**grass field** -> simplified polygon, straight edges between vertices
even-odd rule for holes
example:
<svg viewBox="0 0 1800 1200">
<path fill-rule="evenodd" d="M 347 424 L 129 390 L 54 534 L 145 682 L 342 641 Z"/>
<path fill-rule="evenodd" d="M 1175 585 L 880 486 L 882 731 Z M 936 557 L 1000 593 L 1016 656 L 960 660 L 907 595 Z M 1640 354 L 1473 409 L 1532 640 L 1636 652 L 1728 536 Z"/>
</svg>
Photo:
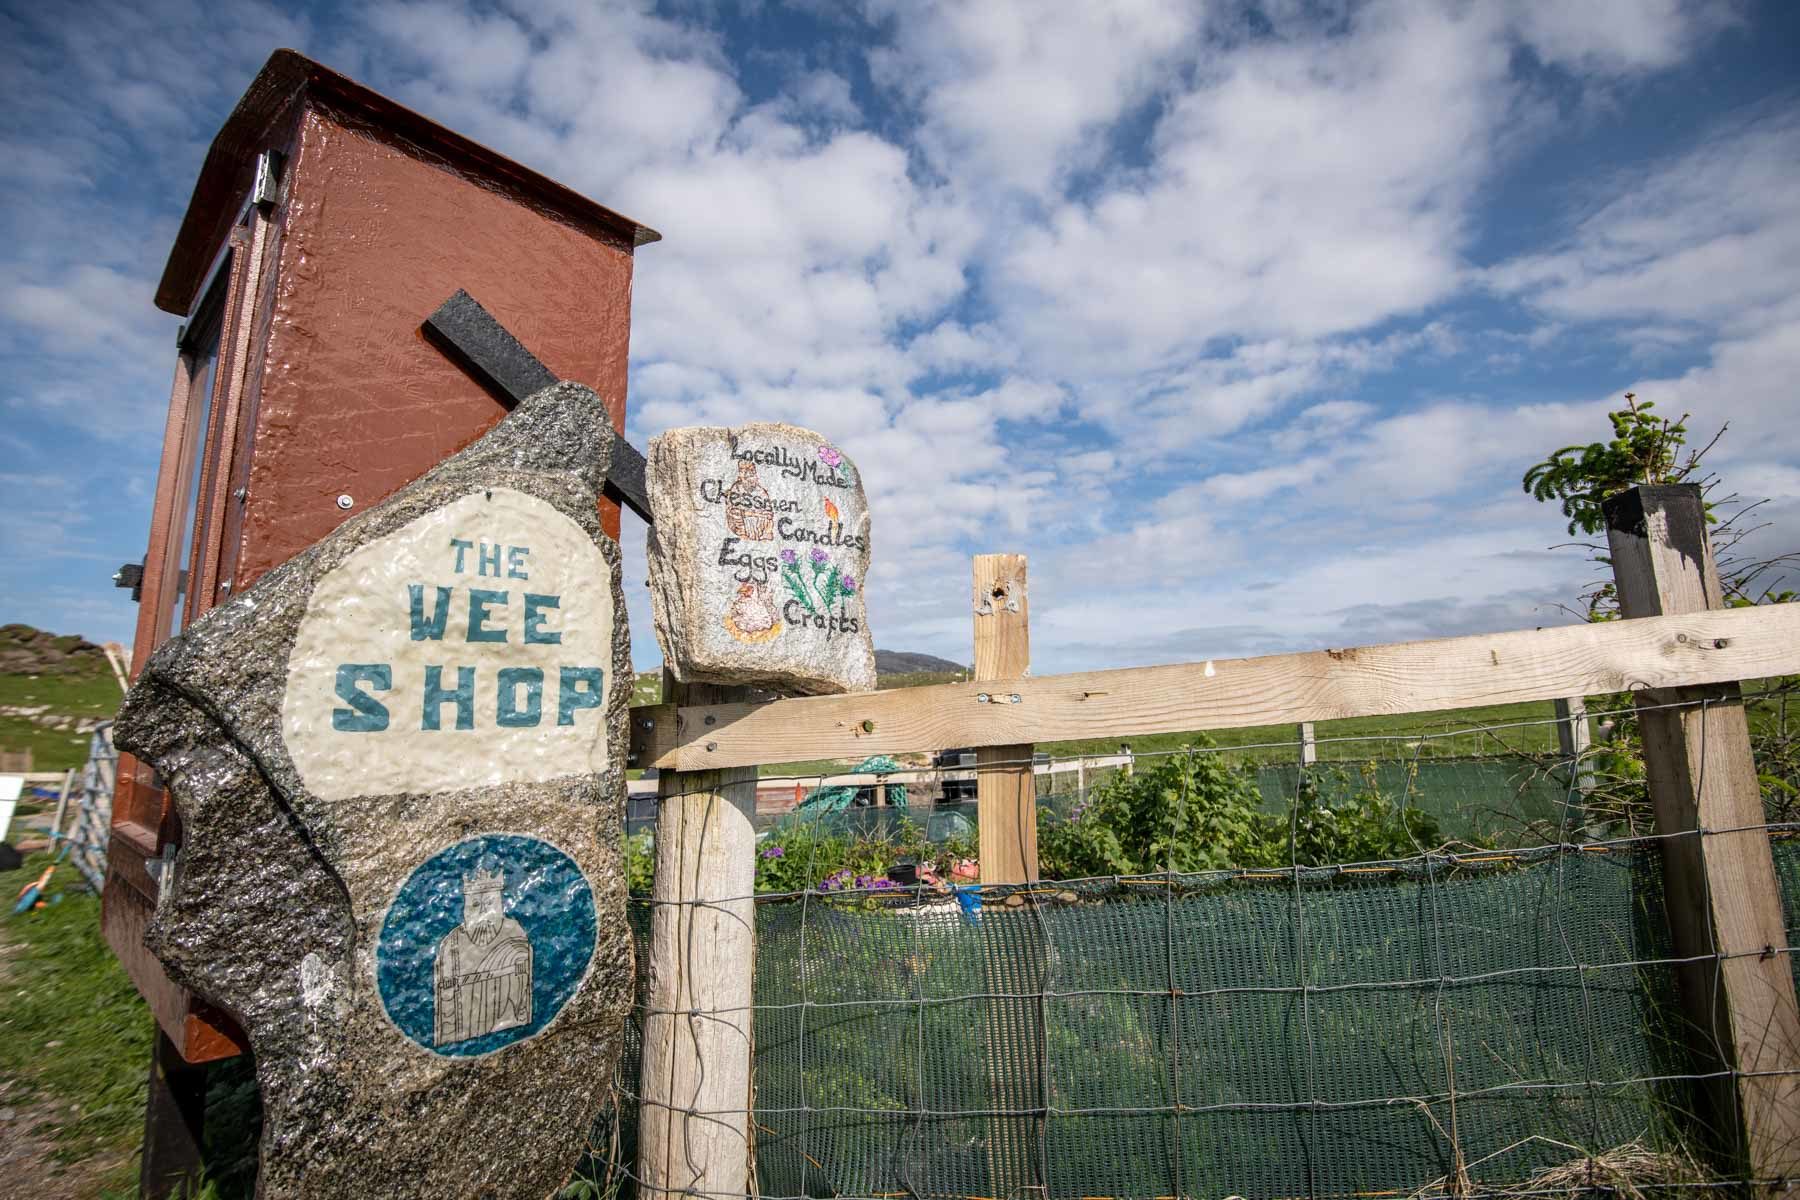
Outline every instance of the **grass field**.
<svg viewBox="0 0 1800 1200">
<path fill-rule="evenodd" d="M 0 674 L 0 706 L 46 706 L 55 714 L 107 719 L 115 714 L 123 697 L 111 672 L 103 667 L 99 672 L 68 676 L 44 674 L 35 677 L 18 674 Z M 89 735 L 41 728 L 24 717 L 0 716 L 0 748 L 15 751 L 30 749 L 33 754 L 33 771 L 58 771 L 81 766 L 87 759 Z"/>
<path fill-rule="evenodd" d="M 148 1011 L 99 933 L 99 898 L 86 890 L 72 867 L 58 868 L 46 893 L 61 900 L 17 916 L 9 915 L 14 898 L 50 861 L 48 854 L 34 854 L 20 871 L 0 873 L 0 941 L 7 943 L 5 1001 L 0 1007 L 0 1080 L 5 1080 L 7 1107 L 50 1112 L 48 1124 L 56 1166 L 65 1171 L 98 1164 L 99 1183 L 123 1193 L 136 1181 L 133 1154 L 142 1135 L 144 1094 L 153 1025 Z"/>
</svg>

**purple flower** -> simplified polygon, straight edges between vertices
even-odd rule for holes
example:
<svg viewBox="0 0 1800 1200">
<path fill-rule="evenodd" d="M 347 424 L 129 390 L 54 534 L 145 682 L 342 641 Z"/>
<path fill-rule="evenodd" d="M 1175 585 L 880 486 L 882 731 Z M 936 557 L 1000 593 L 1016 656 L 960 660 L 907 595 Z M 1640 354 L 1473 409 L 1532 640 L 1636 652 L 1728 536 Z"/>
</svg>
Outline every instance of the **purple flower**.
<svg viewBox="0 0 1800 1200">
<path fill-rule="evenodd" d="M 846 574 L 842 576 L 840 583 L 842 590 L 848 594 L 854 594 L 857 590 L 857 581 L 853 575 Z"/>
<path fill-rule="evenodd" d="M 818 449 L 818 456 L 821 461 L 834 468 L 841 464 L 842 456 L 836 449 L 828 445 L 821 445 Z"/>
<path fill-rule="evenodd" d="M 822 548 L 814 547 L 810 553 L 811 562 L 816 565 L 823 565 L 827 560 L 827 554 Z"/>
<path fill-rule="evenodd" d="M 893 880 L 885 877 L 875 879 L 872 884 L 873 889 L 889 889 L 896 886 Z"/>
<path fill-rule="evenodd" d="M 762 851 L 761 857 L 765 859 L 773 859 L 783 857 L 785 852 L 783 847 L 779 845 L 771 845 Z"/>
<path fill-rule="evenodd" d="M 866 875 L 857 875 L 855 881 L 857 889 L 867 889 L 871 887 L 873 882 L 870 876 Z"/>
<path fill-rule="evenodd" d="M 780 557 L 783 563 L 789 566 L 795 565 L 798 561 L 798 557 L 796 553 L 792 548 L 781 550 Z"/>
</svg>

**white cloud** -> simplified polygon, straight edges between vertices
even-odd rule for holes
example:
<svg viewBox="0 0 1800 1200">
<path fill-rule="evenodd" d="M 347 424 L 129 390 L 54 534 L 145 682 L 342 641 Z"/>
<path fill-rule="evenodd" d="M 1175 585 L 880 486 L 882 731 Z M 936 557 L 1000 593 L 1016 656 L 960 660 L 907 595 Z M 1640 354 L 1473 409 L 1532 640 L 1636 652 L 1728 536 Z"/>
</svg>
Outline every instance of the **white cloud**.
<svg viewBox="0 0 1800 1200">
<path fill-rule="evenodd" d="M 919 141 L 938 169 L 987 191 L 1015 189 L 1036 197 L 1070 169 L 1093 163 L 1104 149 L 1103 133 L 1109 124 L 1171 82 L 1174 67 L 1191 52 L 1205 6 L 1185 0 L 1131 0 L 1107 4 L 1065 4 L 1050 0 L 988 0 L 976 5 L 930 0 L 871 0 L 870 10 L 893 23 L 895 44 L 870 55 L 875 79 L 912 100 L 926 117 Z"/>
<path fill-rule="evenodd" d="M 1194 89 L 1171 98 L 1152 141 L 1154 163 L 1141 178 L 1125 178 L 1091 198 L 1058 205 L 1047 223 L 1015 238 L 996 265 L 996 288 L 1007 320 L 1035 355 L 1080 373 L 1147 369 L 1195 355 L 1220 338 L 1317 338 L 1357 331 L 1389 316 L 1421 310 L 1457 287 L 1466 200 L 1490 162 L 1487 136 L 1506 109 L 1507 46 L 1480 6 L 1459 11 L 1375 4 L 1351 17 L 1345 33 L 1298 27 L 1292 35 L 1244 44 L 1204 64 Z"/>
<path fill-rule="evenodd" d="M 1792 298 L 1800 284 L 1800 210 L 1790 200 L 1800 188 L 1800 105 L 1765 106 L 1709 132 L 1688 152 L 1645 169 L 1610 172 L 1597 189 L 1598 197 L 1565 244 L 1549 252 L 1524 256 L 1499 265 L 1487 274 L 1489 285 L 1556 317 L 1585 320 L 1620 319 L 1717 324 L 1741 327 L 1763 321 L 1770 307 Z"/>
<path fill-rule="evenodd" d="M 1519 0 L 1511 6 L 1521 39 L 1545 62 L 1567 67 L 1611 71 L 1629 71 L 1670 66 L 1691 51 L 1694 45 L 1738 20 L 1738 5 L 1711 0 L 1584 0 L 1580 4 L 1561 0 Z"/>
</svg>

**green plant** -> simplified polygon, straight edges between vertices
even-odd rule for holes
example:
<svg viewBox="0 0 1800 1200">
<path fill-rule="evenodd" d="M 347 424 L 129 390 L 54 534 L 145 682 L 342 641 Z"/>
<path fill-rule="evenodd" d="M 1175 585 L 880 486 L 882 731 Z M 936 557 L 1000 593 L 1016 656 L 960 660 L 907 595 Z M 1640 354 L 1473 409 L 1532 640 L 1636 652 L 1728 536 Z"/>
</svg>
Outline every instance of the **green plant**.
<svg viewBox="0 0 1800 1200">
<path fill-rule="evenodd" d="M 1047 809 L 1039 810 L 1039 869 L 1049 879 L 1149 873 L 1165 870 L 1191 872 L 1225 868 L 1317 865 L 1407 857 L 1435 847 L 1441 838 L 1436 823 L 1426 814 L 1399 805 L 1379 792 L 1372 769 L 1364 772 L 1363 788 L 1350 799 L 1333 804 L 1321 803 L 1317 777 L 1304 777 L 1299 793 L 1285 812 L 1266 812 L 1248 772 L 1226 762 L 1203 735 L 1197 744 L 1146 769 L 1116 777 L 1092 789 L 1089 798 L 1063 819 Z"/>
<path fill-rule="evenodd" d="M 1725 433 L 1724 425 L 1703 448 L 1685 451 L 1687 413 L 1675 422 L 1653 416 L 1654 403 L 1625 392 L 1623 407 L 1607 414 L 1615 435 L 1610 441 L 1562 448 L 1526 471 L 1523 489 L 1542 502 L 1559 501 L 1571 534 L 1598 535 L 1604 528 L 1603 501 L 1633 486 L 1697 482 L 1710 493 L 1720 481 L 1700 471 L 1700 462 Z M 1591 785 L 1584 799 L 1588 826 L 1610 826 L 1635 836 L 1655 830 L 1647 791 L 1640 733 L 1629 693 L 1606 697 L 1600 707 L 1613 712 L 1610 726 L 1584 763 Z M 1705 510 L 1723 597 L 1730 608 L 1795 601 L 1797 593 L 1780 585 L 1797 560 L 1793 553 L 1752 560 L 1735 556 L 1732 551 L 1750 531 L 1740 520 L 1763 504 L 1728 495 L 1716 505 L 1708 499 Z M 1763 681 L 1777 699 L 1764 720 L 1752 714 L 1751 736 L 1769 820 L 1791 819 L 1800 809 L 1800 758 L 1787 728 L 1785 694 L 1800 685 L 1800 678 Z M 1582 595 L 1588 621 L 1610 620 L 1618 615 L 1616 586 L 1608 579 Z M 1587 544 L 1590 559 L 1610 568 L 1610 560 L 1598 545 Z"/>
<path fill-rule="evenodd" d="M 1303 775 L 1287 832 L 1292 842 L 1291 852 L 1284 860 L 1310 867 L 1338 863 L 1383 861 L 1409 857 L 1437 847 L 1443 839 L 1436 820 L 1418 809 L 1407 807 L 1382 794 L 1376 782 L 1376 763 L 1363 765 L 1360 788 L 1350 799 L 1329 804 L 1319 802 L 1319 774 L 1316 769 Z M 1286 838 L 1279 836 L 1271 839 L 1280 850 L 1287 850 Z"/>
<path fill-rule="evenodd" d="M 625 874 L 628 890 L 632 894 L 649 894 L 653 889 L 655 860 L 653 835 L 648 829 L 624 838 L 623 851 Z"/>
<path fill-rule="evenodd" d="M 1611 496 L 1638 484 L 1659 485 L 1686 482 L 1694 477 L 1702 458 L 1718 439 L 1681 457 L 1687 434 L 1688 413 L 1673 422 L 1654 415 L 1652 401 L 1638 402 L 1634 393 L 1624 393 L 1625 406 L 1608 414 L 1615 436 L 1609 441 L 1563 447 L 1526 471 L 1522 488 L 1541 502 L 1559 501 L 1570 534 L 1596 535 L 1604 529 L 1603 502 Z"/>
</svg>

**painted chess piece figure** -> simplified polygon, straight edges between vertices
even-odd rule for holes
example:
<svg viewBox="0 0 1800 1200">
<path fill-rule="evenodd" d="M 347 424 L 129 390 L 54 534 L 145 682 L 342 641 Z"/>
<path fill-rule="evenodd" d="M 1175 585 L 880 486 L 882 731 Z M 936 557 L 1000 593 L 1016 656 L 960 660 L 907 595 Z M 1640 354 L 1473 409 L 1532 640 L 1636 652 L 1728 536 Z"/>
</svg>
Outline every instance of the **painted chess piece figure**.
<svg viewBox="0 0 1800 1200">
<path fill-rule="evenodd" d="M 768 492 L 759 482 L 754 463 L 740 460 L 738 477 L 724 494 L 726 522 L 729 531 L 740 538 L 751 541 L 766 541 L 775 539 L 775 523 Z"/>
<path fill-rule="evenodd" d="M 736 596 L 723 619 L 726 629 L 739 641 L 753 643 L 766 642 L 780 635 L 781 630 L 776 609 L 767 582 L 740 582 Z"/>
<path fill-rule="evenodd" d="M 463 922 L 440 940 L 435 957 L 435 1014 L 434 1043 L 440 1046 L 527 1024 L 532 1018 L 532 948 L 522 925 L 503 914 L 504 872 L 479 869 L 463 877 Z"/>
</svg>

